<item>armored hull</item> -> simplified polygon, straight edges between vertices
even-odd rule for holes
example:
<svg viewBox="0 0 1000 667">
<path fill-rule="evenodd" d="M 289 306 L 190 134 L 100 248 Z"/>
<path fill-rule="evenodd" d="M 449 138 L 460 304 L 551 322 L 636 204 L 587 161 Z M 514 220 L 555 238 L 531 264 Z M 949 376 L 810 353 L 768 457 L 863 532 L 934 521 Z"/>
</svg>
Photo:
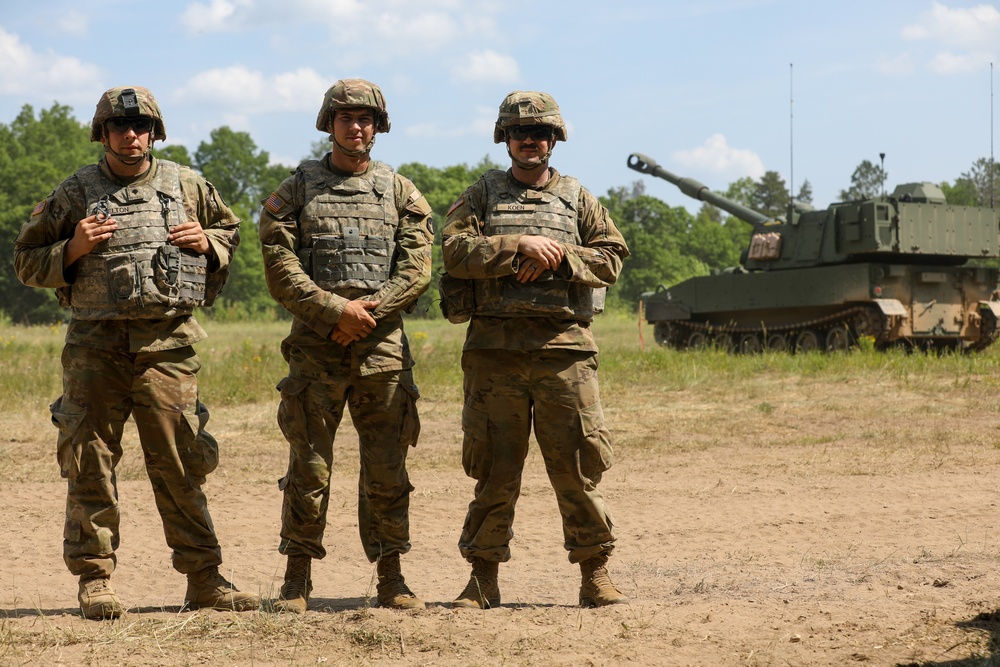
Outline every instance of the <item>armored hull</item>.
<svg viewBox="0 0 1000 667">
<path fill-rule="evenodd" d="M 730 272 L 690 279 L 669 288 L 661 288 L 643 295 L 644 312 L 658 342 L 681 349 L 712 344 L 741 352 L 845 349 L 866 335 L 878 347 L 899 342 L 931 348 L 984 348 L 996 339 L 1000 302 L 991 299 L 1000 278 L 997 269 L 947 266 L 919 266 L 873 263 L 786 270 L 781 272 Z"/>
</svg>

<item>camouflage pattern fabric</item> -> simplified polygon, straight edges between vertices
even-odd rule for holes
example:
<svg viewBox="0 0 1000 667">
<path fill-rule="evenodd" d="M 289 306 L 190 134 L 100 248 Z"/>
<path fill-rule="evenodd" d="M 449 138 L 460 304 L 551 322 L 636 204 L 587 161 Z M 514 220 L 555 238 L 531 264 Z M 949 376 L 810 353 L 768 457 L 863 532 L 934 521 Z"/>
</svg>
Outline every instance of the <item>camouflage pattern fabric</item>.
<svg viewBox="0 0 1000 667">
<path fill-rule="evenodd" d="M 557 103 L 552 96 L 546 93 L 537 91 L 513 91 L 506 96 L 499 107 L 497 120 L 494 129 L 494 143 L 504 143 L 506 138 L 506 129 L 514 125 L 535 125 L 540 124 L 552 126 L 556 139 L 565 142 L 568 138 L 566 126 Z"/>
<path fill-rule="evenodd" d="M 481 178 L 487 193 L 482 232 L 486 236 L 533 234 L 543 235 L 568 245 L 579 247 L 581 242 L 576 219 L 581 187 L 577 180 L 571 177 L 560 177 L 554 187 L 542 190 L 522 186 L 499 170 L 490 170 Z M 602 310 L 604 287 L 592 287 L 579 281 L 573 281 L 561 268 L 556 271 L 546 271 L 535 281 L 522 283 L 510 276 L 474 280 L 474 313 L 478 315 L 507 317 L 548 315 L 591 322 L 595 313 L 595 289 L 600 291 Z"/>
<path fill-rule="evenodd" d="M 64 249 L 78 221 L 90 215 L 94 202 L 88 202 L 79 177 L 75 173 L 38 205 L 17 236 L 14 249 L 15 272 L 24 284 L 32 287 L 55 288 L 61 304 L 68 307 L 72 287 L 76 279 L 76 265 L 64 270 Z M 114 350 L 124 343 L 131 352 L 162 350 L 190 345 L 205 338 L 206 334 L 191 314 L 184 312 L 162 318 L 122 320 L 70 320 L 66 342 Z M 239 243 L 239 220 L 225 204 L 215 187 L 190 168 L 180 167 L 180 178 L 184 212 L 187 218 L 199 221 L 212 248 L 207 267 L 208 290 L 218 292 L 228 277 L 231 259 Z M 145 186 L 157 175 L 160 161 L 153 157 L 150 170 L 134 183 Z M 102 174 L 112 181 L 118 181 L 102 159 L 99 164 Z"/>
<path fill-rule="evenodd" d="M 96 245 L 91 252 L 79 258 L 74 265 L 76 278 L 69 294 L 74 318 L 94 320 L 117 319 L 156 319 L 190 313 L 196 306 L 211 305 L 215 294 L 206 300 L 206 277 L 207 257 L 171 246 L 167 241 L 169 229 L 185 221 L 181 205 L 180 166 L 169 161 L 160 161 L 155 175 L 148 184 L 123 186 L 104 177 L 98 165 L 90 165 L 79 170 L 76 175 L 90 204 L 89 214 L 95 214 L 99 206 L 119 223 L 119 228 L 111 238 Z"/>
<path fill-rule="evenodd" d="M 122 455 L 122 436 L 125 420 L 134 415 L 146 467 L 167 543 L 172 549 L 172 565 L 181 573 L 195 572 L 221 563 L 221 552 L 201 485 L 218 464 L 218 444 L 204 429 L 210 414 L 198 400 L 196 375 L 201 365 L 192 347 L 182 347 L 163 352 L 134 354 L 122 351 L 96 349 L 69 344 L 63 350 L 63 395 L 50 406 L 53 424 L 59 428 L 57 455 L 62 475 L 68 482 L 63 558 L 72 574 L 87 578 L 112 575 L 116 563 L 115 552 L 119 544 L 119 510 L 115 469 Z"/>
<path fill-rule="evenodd" d="M 611 553 L 615 539 L 613 521 L 596 486 L 612 462 L 612 449 L 599 398 L 597 348 L 588 321 L 557 315 L 533 315 L 512 312 L 485 316 L 474 313 L 468 326 L 464 350 L 463 467 L 476 482 L 474 499 L 469 506 L 459 545 L 465 559 L 509 560 L 515 508 L 532 425 L 557 499 L 563 522 L 564 542 L 571 562 L 581 562 L 595 555 Z M 494 229 L 486 222 L 491 214 L 489 183 L 499 177 L 490 174 L 469 188 L 451 208 L 443 235 L 443 260 L 450 277 L 474 282 L 509 278 L 517 274 L 521 259 L 517 249 L 523 231 Z M 614 284 L 629 249 L 606 209 L 582 186 L 575 204 L 578 243 L 568 242 L 563 231 L 556 236 L 564 252 L 563 264 L 554 271 L 562 280 L 600 289 Z M 563 192 L 560 174 L 552 168 L 542 192 Z M 507 171 L 507 190 L 523 189 Z M 536 233 L 552 237 L 540 223 Z M 528 221 L 520 229 L 532 228 Z"/>
<path fill-rule="evenodd" d="M 520 265 L 517 247 L 520 234 L 484 234 L 483 222 L 488 214 L 487 206 L 488 194 L 485 176 L 468 188 L 452 206 L 442 235 L 444 266 L 452 278 L 471 280 L 506 278 L 516 275 Z M 556 272 L 566 280 L 597 288 L 609 286 L 615 282 L 628 251 L 625 241 L 607 211 L 589 191 L 581 187 L 577 207 L 580 245 L 562 243 L 566 259 Z M 588 323 L 557 316 L 515 317 L 494 317 L 476 316 L 469 323 L 464 349 L 530 350 L 556 348 L 598 351 Z M 558 189 L 561 175 L 550 167 L 550 178 L 541 191 Z M 508 170 L 506 177 L 513 182 L 512 189 L 518 187 Z"/>
<path fill-rule="evenodd" d="M 351 354 L 344 350 L 339 362 L 312 358 L 301 350 L 292 350 L 289 375 L 278 384 L 281 400 L 278 410 L 278 423 L 290 446 L 289 465 L 286 475 L 278 482 L 283 495 L 280 553 L 292 556 L 303 555 L 322 559 L 326 554 L 323 542 L 330 491 L 330 482 L 336 432 L 347 406 L 359 436 L 361 461 L 358 488 L 358 522 L 361 541 L 368 559 L 373 563 L 381 556 L 408 552 L 410 548 L 408 515 L 409 495 L 412 489 L 405 466 L 409 447 L 416 445 L 420 429 L 416 400 L 419 395 L 410 370 L 362 375 Z"/>
<path fill-rule="evenodd" d="M 116 467 L 122 455 L 122 428 L 130 415 L 134 416 L 148 473 L 174 567 L 183 573 L 196 572 L 221 563 L 221 553 L 201 486 L 218 461 L 218 444 L 205 430 L 209 412 L 198 400 L 196 375 L 201 365 L 191 345 L 207 336 L 189 311 L 171 317 L 69 321 L 63 354 L 63 395 L 50 406 L 53 423 L 59 428 L 57 451 L 61 471 L 68 484 L 63 556 L 71 572 L 86 578 L 110 575 L 115 568 L 119 531 Z M 76 263 L 64 271 L 64 251 L 78 221 L 90 215 L 96 202 L 88 201 L 79 172 L 67 179 L 37 206 L 15 240 L 14 259 L 18 279 L 29 286 L 55 289 L 65 307 L 76 279 Z M 211 185 L 190 168 L 180 166 L 179 175 L 184 215 L 199 221 L 212 248 L 207 264 L 210 280 L 222 286 L 239 240 L 239 221 Z M 134 183 L 145 187 L 157 177 L 161 163 L 153 157 L 149 170 Z M 99 167 L 104 178 L 123 186 L 102 158 Z"/>
<path fill-rule="evenodd" d="M 330 182 L 330 172 L 319 160 L 307 160 L 299 166 L 305 188 L 303 209 L 299 214 L 300 223 L 298 255 L 304 269 L 321 288 L 349 299 L 376 292 L 390 276 L 398 218 L 393 190 L 393 171 L 386 165 L 375 161 L 366 174 Z"/>
<path fill-rule="evenodd" d="M 150 136 L 153 141 L 161 141 L 166 139 L 166 133 L 164 121 L 158 102 L 149 89 L 139 86 L 118 86 L 106 91 L 96 105 L 95 112 L 91 122 L 91 130 L 90 141 L 99 142 L 102 136 L 104 123 L 110 118 L 144 115 L 152 118 L 154 122 L 153 130 Z"/>
<path fill-rule="evenodd" d="M 505 351 L 499 364 L 496 351 L 472 350 L 463 353 L 464 390 L 466 398 L 462 418 L 464 437 L 462 457 L 465 472 L 477 481 L 474 500 L 470 503 L 459 543 L 462 555 L 469 560 L 474 557 L 503 562 L 509 560 L 515 504 L 520 492 L 521 478 L 532 425 L 562 517 L 565 547 L 571 563 L 578 563 L 600 553 L 611 553 L 615 539 L 612 519 L 597 488 L 603 472 L 612 465 L 612 451 L 599 396 L 597 354 L 571 350 Z"/>
<path fill-rule="evenodd" d="M 326 552 L 323 545 L 335 435 L 346 405 L 360 437 L 359 522 L 362 543 L 369 559 L 409 550 L 408 501 L 411 488 L 405 467 L 407 447 L 415 444 L 420 427 L 415 403 L 418 393 L 409 369 L 414 365 L 403 327 L 402 315 L 426 289 L 430 281 L 433 234 L 430 205 L 409 180 L 393 172 L 391 196 L 398 216 L 389 278 L 379 288 L 361 297 L 382 303 L 370 312 L 377 324 L 368 336 L 345 347 L 330 338 L 349 298 L 316 284 L 296 252 L 303 246 L 303 210 L 308 206 L 305 176 L 300 169 L 264 201 L 260 219 L 260 234 L 266 277 L 271 295 L 294 316 L 291 331 L 282 344 L 282 352 L 289 365 L 289 376 L 280 383 L 281 400 L 277 417 L 290 448 L 289 469 L 279 485 L 284 493 L 280 553 L 321 558 Z M 321 160 L 331 186 L 357 175 L 331 169 L 328 155 Z M 382 168 L 372 160 L 366 173 Z"/>
</svg>

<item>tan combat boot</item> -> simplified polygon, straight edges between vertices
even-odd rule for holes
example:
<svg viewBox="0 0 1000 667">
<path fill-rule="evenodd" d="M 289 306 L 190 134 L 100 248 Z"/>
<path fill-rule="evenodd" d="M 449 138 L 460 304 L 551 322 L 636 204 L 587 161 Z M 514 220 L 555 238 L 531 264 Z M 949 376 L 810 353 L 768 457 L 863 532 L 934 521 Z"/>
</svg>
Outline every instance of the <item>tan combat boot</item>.
<svg viewBox="0 0 1000 667">
<path fill-rule="evenodd" d="M 100 577 L 86 580 L 80 580 L 78 597 L 82 614 L 85 618 L 95 620 L 115 619 L 119 617 L 125 612 L 125 608 L 112 588 L 108 577 Z"/>
<path fill-rule="evenodd" d="M 399 553 L 381 557 L 377 562 L 378 581 L 377 586 L 377 599 L 380 606 L 395 609 L 426 609 L 425 603 L 414 594 L 407 586 L 401 571 Z"/>
<path fill-rule="evenodd" d="M 217 567 L 213 567 L 187 574 L 188 584 L 185 596 L 184 607 L 191 610 L 202 608 L 221 610 L 244 611 L 258 609 L 261 601 L 257 595 L 241 592 L 220 574 Z"/>
<path fill-rule="evenodd" d="M 312 591 L 311 572 L 311 557 L 298 555 L 288 555 L 283 585 L 280 590 L 279 597 L 273 604 L 273 610 L 277 612 L 288 612 L 298 614 L 303 614 L 307 611 L 309 597 Z"/>
<path fill-rule="evenodd" d="M 451 604 L 452 608 L 474 608 L 487 609 L 497 607 L 501 604 L 501 596 L 498 584 L 498 562 L 485 560 L 474 556 L 472 560 L 472 572 L 470 579 L 465 588 Z"/>
<path fill-rule="evenodd" d="M 606 567 L 609 556 L 605 554 L 600 554 L 580 563 L 582 576 L 582 582 L 579 597 L 579 605 L 585 607 L 598 607 L 615 604 L 629 604 L 629 599 L 618 590 L 611 580 Z"/>
</svg>

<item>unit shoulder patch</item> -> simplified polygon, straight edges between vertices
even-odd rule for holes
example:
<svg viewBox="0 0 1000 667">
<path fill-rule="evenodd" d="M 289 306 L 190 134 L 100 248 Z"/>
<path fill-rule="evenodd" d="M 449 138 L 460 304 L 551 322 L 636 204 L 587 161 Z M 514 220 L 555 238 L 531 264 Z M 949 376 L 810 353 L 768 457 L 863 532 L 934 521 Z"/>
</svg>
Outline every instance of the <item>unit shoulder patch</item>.
<svg viewBox="0 0 1000 667">
<path fill-rule="evenodd" d="M 47 204 L 47 200 L 43 200 L 39 202 L 33 210 L 31 214 L 32 217 L 36 216 L 42 213 L 45 209 Z"/>
</svg>

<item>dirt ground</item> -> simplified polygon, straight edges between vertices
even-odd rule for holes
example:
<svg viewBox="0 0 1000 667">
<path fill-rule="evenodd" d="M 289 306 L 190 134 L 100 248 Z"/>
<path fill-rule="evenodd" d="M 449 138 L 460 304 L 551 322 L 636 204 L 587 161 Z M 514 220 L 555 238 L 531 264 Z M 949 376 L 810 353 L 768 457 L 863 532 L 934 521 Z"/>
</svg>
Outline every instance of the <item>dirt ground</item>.
<svg viewBox="0 0 1000 667">
<path fill-rule="evenodd" d="M 1000 602 L 998 484 L 1000 457 L 996 391 L 986 387 L 923 387 L 876 375 L 855 381 L 769 375 L 729 390 L 716 385 L 673 392 L 607 390 L 604 399 L 619 458 L 601 485 L 617 523 L 619 542 L 610 571 L 632 604 L 592 611 L 576 607 L 580 571 L 566 560 L 555 502 L 536 451 L 529 458 L 516 520 L 512 560 L 500 568 L 503 608 L 487 611 L 449 609 L 447 604 L 463 587 L 469 573 L 455 546 L 473 483 L 461 473 L 458 407 L 422 399 L 422 441 L 411 454 L 413 550 L 402 561 L 409 585 L 430 604 L 425 612 L 396 612 L 370 607 L 373 570 L 362 554 L 356 532 L 356 439 L 348 423 L 342 426 L 327 539 L 330 556 L 314 565 L 315 592 L 304 617 L 262 613 L 180 612 L 185 580 L 172 570 L 133 433 L 121 468 L 122 542 L 114 585 L 131 611 L 114 623 L 84 621 L 76 609 L 76 583 L 61 561 L 61 532 L 65 489 L 53 459 L 54 432 L 43 413 L 3 416 L 0 498 L 0 665 L 280 665 L 914 665 L 944 667 L 1000 664 Z M 242 588 L 274 596 L 284 562 L 277 552 L 280 500 L 275 480 L 282 474 L 287 450 L 273 424 L 273 405 L 214 409 L 212 429 L 224 447 L 222 464 L 205 486 L 224 552 L 224 570 Z"/>
</svg>

